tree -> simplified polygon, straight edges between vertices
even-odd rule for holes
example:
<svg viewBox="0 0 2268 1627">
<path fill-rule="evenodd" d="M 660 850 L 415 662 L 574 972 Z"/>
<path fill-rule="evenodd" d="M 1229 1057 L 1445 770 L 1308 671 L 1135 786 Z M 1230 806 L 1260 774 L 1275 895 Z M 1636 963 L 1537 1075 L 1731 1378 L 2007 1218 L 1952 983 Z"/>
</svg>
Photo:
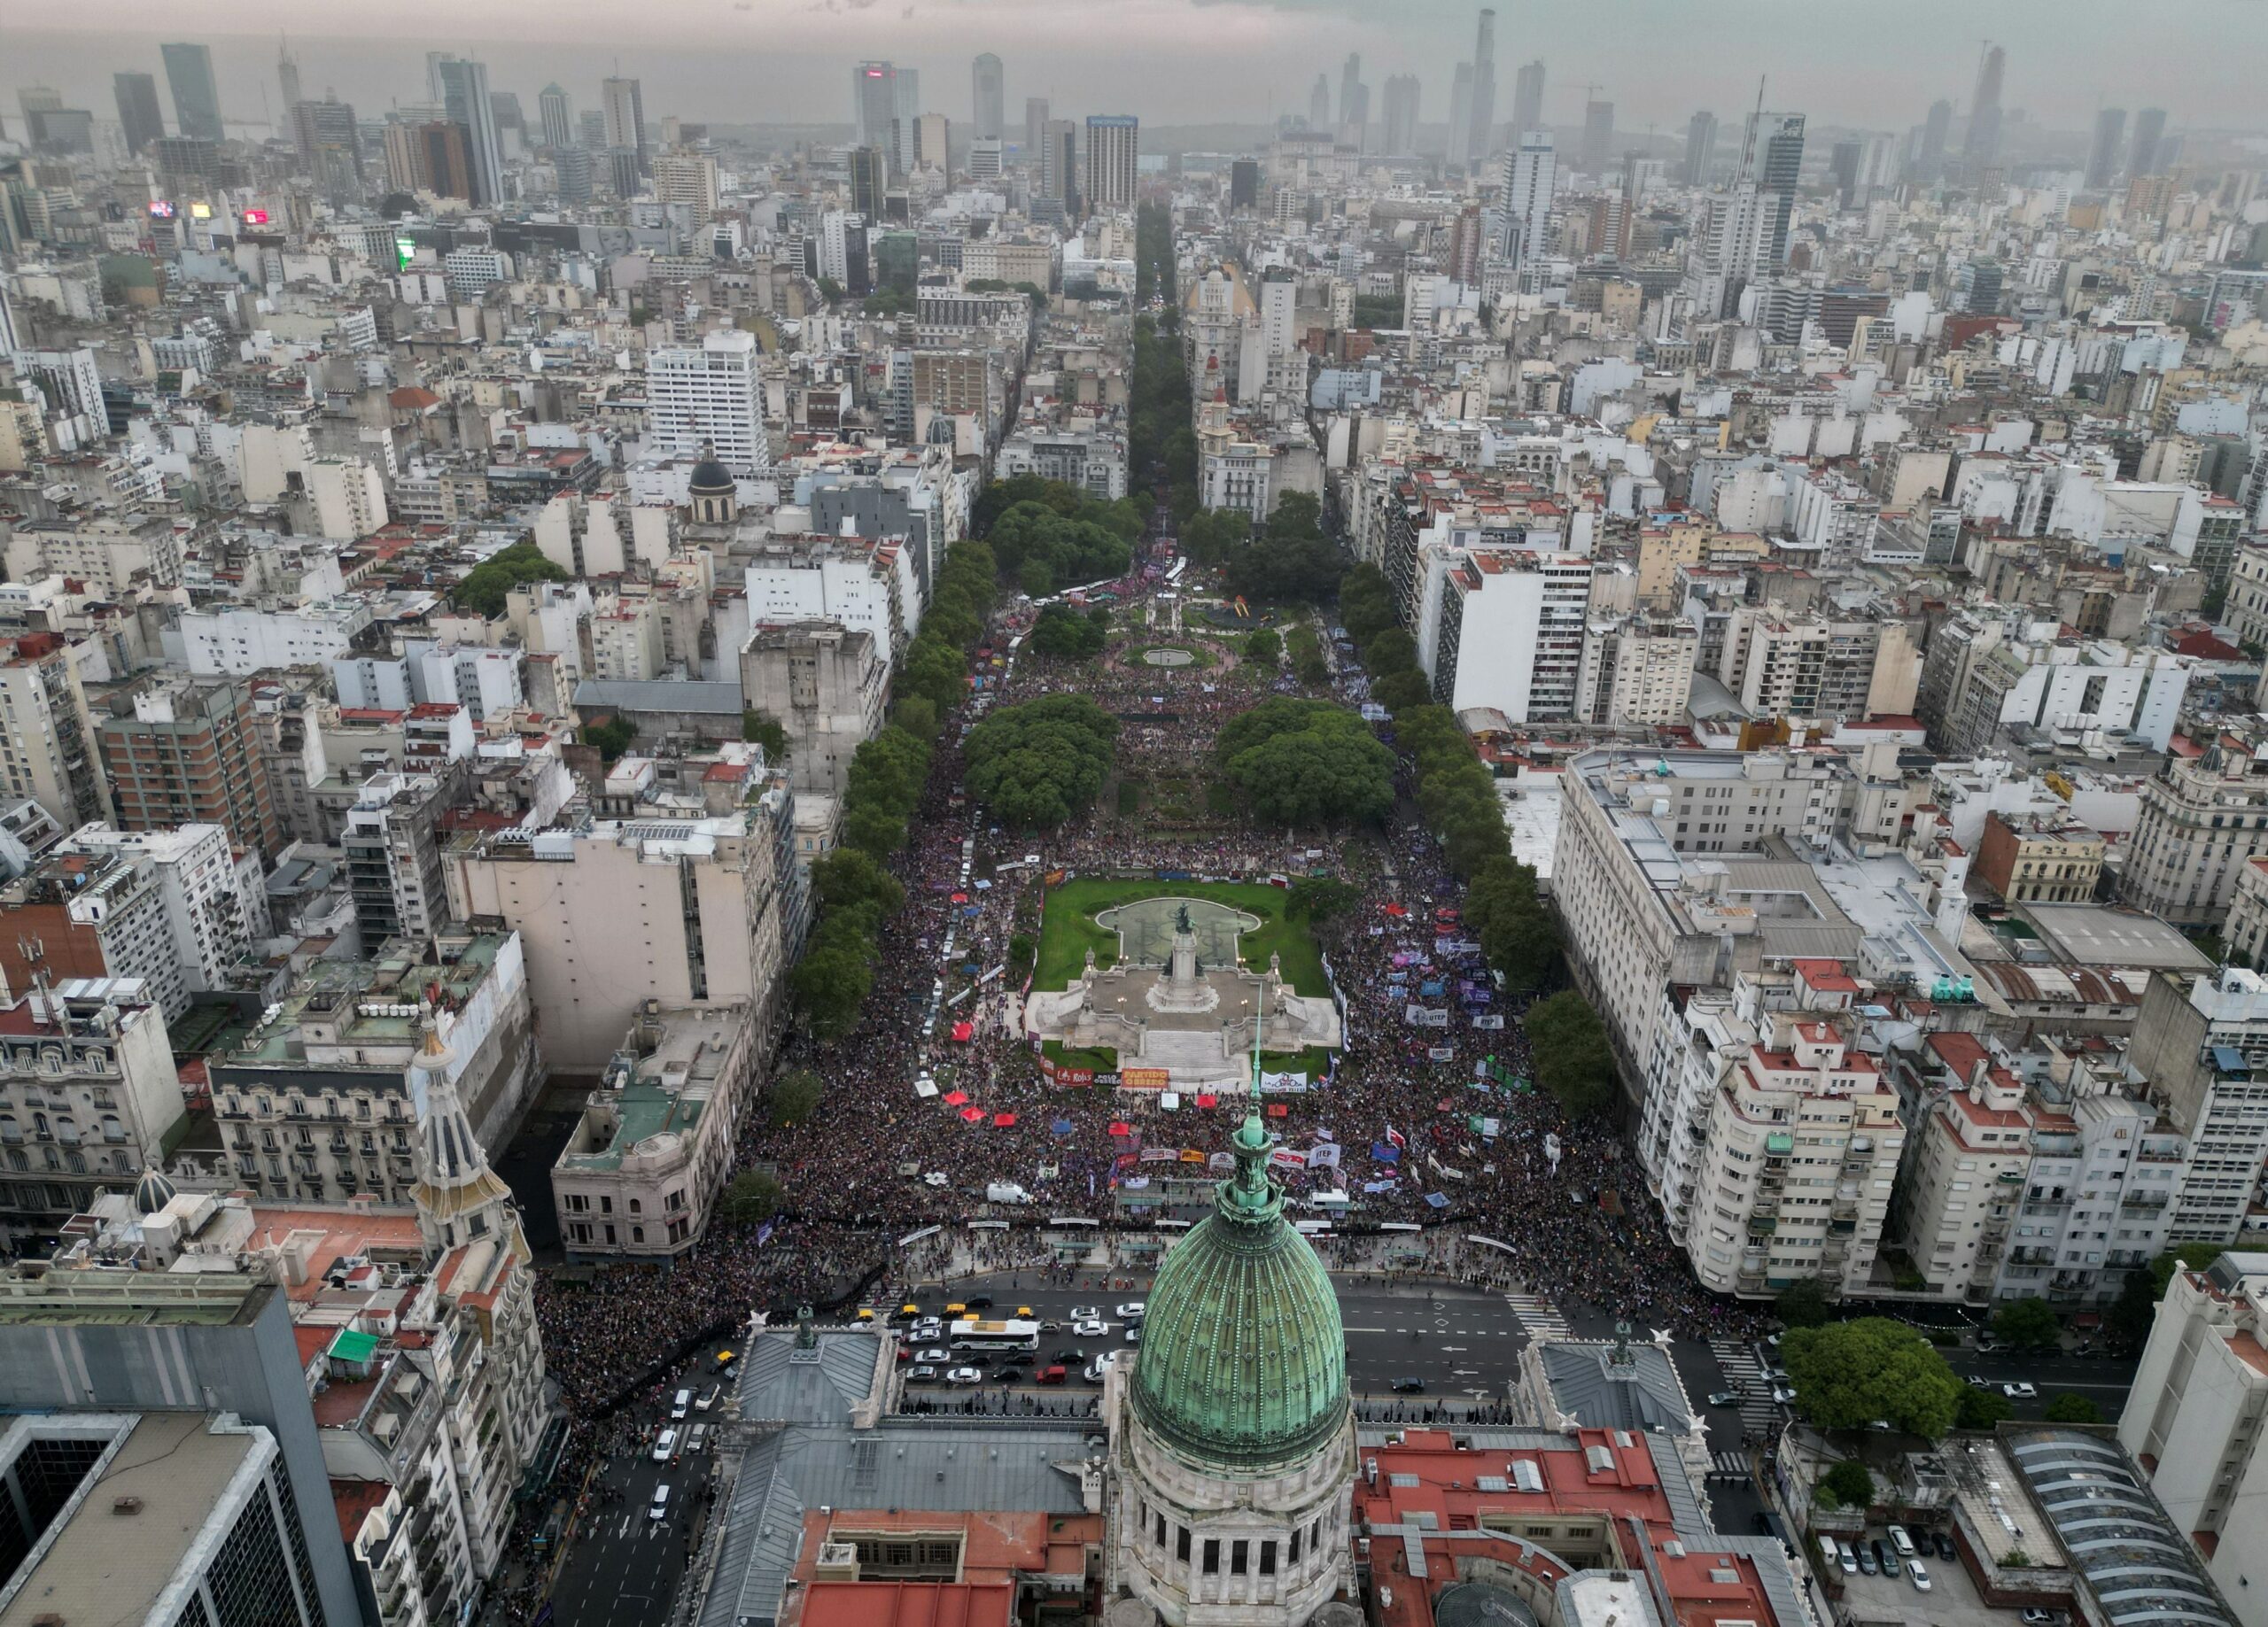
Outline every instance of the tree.
<svg viewBox="0 0 2268 1627">
<path fill-rule="evenodd" d="M 1027 639 L 1025 647 L 1040 656 L 1084 661 L 1099 654 L 1106 643 L 1106 630 L 1068 606 L 1055 603 L 1042 609 Z"/>
<path fill-rule="evenodd" d="M 764 749 L 768 762 L 775 764 L 788 757 L 788 745 L 786 730 L 781 722 L 760 709 L 751 709 L 744 711 L 742 720 L 743 741 L 759 744 Z"/>
<path fill-rule="evenodd" d="M 1365 563 L 1355 566 L 1343 576 L 1339 585 L 1340 624 L 1361 647 L 1379 632 L 1398 623 L 1392 585 L 1376 564 Z"/>
<path fill-rule="evenodd" d="M 1037 940 L 1029 934 L 1020 933 L 1012 935 L 1007 945 L 1006 975 L 1012 980 L 1019 980 L 1030 970 L 1036 961 Z"/>
<path fill-rule="evenodd" d="M 819 1106 L 823 1093 L 823 1081 L 816 1073 L 799 1068 L 776 1077 L 766 1095 L 771 1122 L 778 1128 L 807 1122 Z"/>
<path fill-rule="evenodd" d="M 1783 1343 L 1783 1358 L 1803 1409 L 1815 1426 L 1826 1429 L 1863 1429 L 1880 1420 L 1900 1430 L 1936 1440 L 1953 1426 L 1964 1385 L 1922 1334 L 1900 1322 L 1884 1317 L 1872 1317 L 1788 1331 Z"/>
<path fill-rule="evenodd" d="M 1374 678 L 1417 670 L 1417 647 L 1414 637 L 1399 626 L 1389 626 L 1376 632 L 1361 648 L 1364 664 Z"/>
<path fill-rule="evenodd" d="M 1856 1459 L 1845 1459 L 1836 1463 L 1820 1479 L 1815 1489 L 1821 1501 L 1829 1507 L 1849 1507 L 1863 1509 L 1871 1506 L 1874 1495 L 1874 1479 L 1864 1464 Z"/>
<path fill-rule="evenodd" d="M 894 701 L 891 711 L 891 720 L 899 727 L 924 741 L 934 741 L 939 728 L 938 712 L 935 703 L 923 696 L 905 695 Z"/>
<path fill-rule="evenodd" d="M 1532 990 L 1548 980 L 1560 949 L 1557 926 L 1541 898 L 1534 870 L 1510 857 L 1500 842 L 1494 855 L 1473 868 L 1465 899 L 1464 923 L 1494 968 L 1503 974 L 1508 988 Z"/>
<path fill-rule="evenodd" d="M 1612 1101 L 1617 1077 L 1614 1058 L 1603 1025 L 1596 1011 L 1575 991 L 1568 988 L 1531 1006 L 1523 1021 L 1534 1054 L 1536 1082 L 1553 1096 L 1571 1119 L 1579 1119 L 1602 1110 Z"/>
<path fill-rule="evenodd" d="M 1431 686 L 1421 672 L 1413 668 L 1392 672 L 1371 685 L 1371 698 L 1394 715 L 1426 703 L 1431 699 Z"/>
<path fill-rule="evenodd" d="M 896 689 L 899 695 L 928 700 L 940 718 L 951 711 L 968 692 L 967 655 L 940 638 L 933 637 L 927 629 L 910 644 L 897 677 Z"/>
<path fill-rule="evenodd" d="M 2126 1273 L 2118 1296 L 2105 1317 L 2105 1336 L 2113 1352 L 2124 1357 L 2139 1354 L 2150 1336 L 2160 1297 L 2154 1274 L 2148 1267 L 2137 1267 Z"/>
<path fill-rule="evenodd" d="M 1089 807 L 1100 789 L 1114 757 L 1119 723 L 1086 695 L 1052 695 L 990 712 L 970 732 L 965 745 L 965 780 L 970 794 L 1004 824 L 1016 828 L 1056 827 Z"/>
<path fill-rule="evenodd" d="M 2052 1347 L 2059 1342 L 2062 1331 L 2060 1321 L 2043 1299 L 2027 1298 L 2013 1301 L 2002 1306 L 1994 1315 L 1992 1325 L 1993 1335 L 2001 1342 L 2019 1349 L 2033 1350 Z"/>
<path fill-rule="evenodd" d="M 1382 821 L 1394 806 L 1393 757 L 1355 712 L 1324 701 L 1277 696 L 1231 720 L 1216 736 L 1216 753 L 1223 779 L 1241 794 L 1257 819 L 1295 827 Z"/>
<path fill-rule="evenodd" d="M 1285 912 L 1288 918 L 1305 919 L 1319 924 L 1349 912 L 1360 903 L 1362 895 L 1358 889 L 1335 878 L 1311 876 L 1293 879 L 1287 892 Z"/>
<path fill-rule="evenodd" d="M 603 761 L 610 763 L 623 755 L 635 740 L 637 729 L 629 720 L 618 715 L 597 723 L 584 724 L 579 732 L 580 743 L 598 749 Z"/>
<path fill-rule="evenodd" d="M 1330 676 L 1328 664 L 1322 652 L 1320 638 L 1312 627 L 1303 622 L 1293 624 L 1285 635 L 1285 646 L 1295 675 L 1303 683 L 1317 686 L 1324 683 Z"/>
<path fill-rule="evenodd" d="M 822 275 L 815 280 L 823 302 L 830 307 L 839 304 L 845 296 L 843 285 L 832 278 Z"/>
<path fill-rule="evenodd" d="M 1244 652 L 1246 658 L 1255 664 L 1273 668 L 1278 664 L 1283 644 L 1276 631 L 1263 628 L 1254 631 L 1245 639 Z"/>
<path fill-rule="evenodd" d="M 1806 1328 L 1824 1325 L 1831 1317 L 1833 1308 L 1816 1278 L 1802 1278 L 1792 1283 L 1776 1297 L 1774 1308 L 1775 1315 L 1785 1328 Z"/>
<path fill-rule="evenodd" d="M 488 557 L 466 575 L 452 592 L 455 607 L 489 618 L 502 613 L 509 590 L 531 581 L 562 581 L 571 579 L 572 573 L 548 558 L 532 541 L 514 544 Z"/>
<path fill-rule="evenodd" d="M 1965 1384 L 1956 1409 L 1955 1425 L 1958 1429 L 1969 1431 L 1989 1430 L 1999 1422 L 2014 1415 L 2013 1403 L 1997 1389 Z"/>
<path fill-rule="evenodd" d="M 874 806 L 848 807 L 847 802 L 843 825 L 843 843 L 882 860 L 903 847 L 907 833 L 907 819 L 883 808 Z"/>
<path fill-rule="evenodd" d="M 849 948 L 829 945 L 810 949 L 789 973 L 790 992 L 812 1035 L 824 1042 L 838 1039 L 851 1030 L 872 984 L 872 970 L 866 958 Z"/>
<path fill-rule="evenodd" d="M 2091 1398 L 2066 1391 L 2051 1397 L 2044 1408 L 2043 1418 L 2049 1422 L 2072 1424 L 2101 1424 L 2103 1421 L 2100 1406 Z"/>
<path fill-rule="evenodd" d="M 843 910 L 869 912 L 874 924 L 893 914 L 904 904 L 904 885 L 872 856 L 858 848 L 839 848 L 818 859 L 810 868 L 813 895 L 823 912 Z"/>
<path fill-rule="evenodd" d="M 757 1225 L 772 1217 L 778 1210 L 785 1195 L 780 1182 L 765 1172 L 750 1170 L 736 1175 L 719 1196 L 716 1208 L 719 1218 L 728 1222 L 742 1225 Z"/>
</svg>

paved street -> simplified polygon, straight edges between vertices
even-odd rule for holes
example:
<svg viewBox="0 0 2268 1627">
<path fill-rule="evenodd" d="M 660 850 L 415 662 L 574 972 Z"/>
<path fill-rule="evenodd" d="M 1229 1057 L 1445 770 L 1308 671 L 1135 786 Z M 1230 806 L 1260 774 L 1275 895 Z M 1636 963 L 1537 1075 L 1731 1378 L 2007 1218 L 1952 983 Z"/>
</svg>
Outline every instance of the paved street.
<svg viewBox="0 0 2268 1627">
<path fill-rule="evenodd" d="M 569 1627 L 625 1627 L 664 1620 L 682 1573 L 711 1463 L 707 1455 L 686 1457 L 676 1466 L 653 1461 L 650 1448 L 655 1427 L 667 1417 L 667 1398 L 634 1409 L 641 1426 L 641 1444 L 634 1453 L 623 1452 L 593 1484 L 620 1494 L 594 1501 L 584 1516 L 563 1561 L 551 1598 L 557 1619 Z M 649 1515 L 656 1487 L 664 1483 L 672 1487 L 669 1514 L 659 1522 Z"/>
</svg>

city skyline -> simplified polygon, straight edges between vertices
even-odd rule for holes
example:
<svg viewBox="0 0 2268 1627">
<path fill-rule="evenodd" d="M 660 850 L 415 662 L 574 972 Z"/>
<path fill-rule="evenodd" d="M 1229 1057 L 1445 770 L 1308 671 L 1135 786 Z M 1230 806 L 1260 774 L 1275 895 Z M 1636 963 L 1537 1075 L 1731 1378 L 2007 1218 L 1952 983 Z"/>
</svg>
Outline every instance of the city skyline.
<svg viewBox="0 0 2268 1627">
<path fill-rule="evenodd" d="M 1410 73 L 1421 82 L 1421 126 L 1446 123 L 1453 66 L 1470 56 L 1476 6 L 1427 2 L 1386 28 L 1331 5 L 1138 0 L 1103 25 L 1023 0 L 971 0 L 944 7 L 829 0 L 792 9 L 755 0 L 748 11 L 662 6 L 629 43 L 611 19 L 578 4 L 545 12 L 529 37 L 510 37 L 516 5 L 484 8 L 478 37 L 464 38 L 463 16 L 394 12 L 366 35 L 339 31 L 340 15 L 292 5 L 261 9 L 253 34 L 224 5 L 188 22 L 105 13 L 118 0 L 95 0 L 86 33 L 0 26 L 0 40 L 24 81 L 55 84 L 71 105 L 106 105 L 114 71 L 158 67 L 156 44 L 187 35 L 210 45 L 224 112 L 233 124 L 278 124 L 275 28 L 289 33 L 309 95 L 330 89 L 361 107 L 415 99 L 425 51 L 437 48 L 484 58 L 499 88 L 637 75 L 656 89 L 650 113 L 754 124 L 839 124 L 844 113 L 823 81 L 849 61 L 876 54 L 934 74 L 933 109 L 964 122 L 972 57 L 986 50 L 1003 58 L 1007 99 L 1045 93 L 1062 109 L 1137 112 L 1149 125 L 1262 124 L 1304 110 L 1314 75 L 1359 52 L 1370 83 Z M 2268 13 L 2185 0 L 2156 13 L 2163 50 L 2126 50 L 2120 12 L 2106 0 L 2064 9 L 2054 36 L 2030 35 L 2014 11 L 1924 4 L 1890 41 L 1837 26 L 1781 27 L 1774 0 L 1749 0 L 1703 22 L 1664 0 L 1627 0 L 1616 15 L 1676 49 L 1634 59 L 1621 24 L 1578 8 L 1547 7 L 1502 19 L 1500 77 L 1533 58 L 1550 67 L 1542 115 L 1556 128 L 1581 126 L 1585 83 L 1596 83 L 1625 129 L 1674 134 L 1696 106 L 1748 102 L 1761 72 L 1775 102 L 1809 102 L 1821 128 L 1905 129 L 1941 97 L 1966 118 L 1985 35 L 2012 43 L 2001 105 L 2052 130 L 2085 131 L 2101 105 L 2166 105 L 2175 129 L 2268 132 L 2268 98 L 2242 65 L 2268 52 Z"/>
</svg>

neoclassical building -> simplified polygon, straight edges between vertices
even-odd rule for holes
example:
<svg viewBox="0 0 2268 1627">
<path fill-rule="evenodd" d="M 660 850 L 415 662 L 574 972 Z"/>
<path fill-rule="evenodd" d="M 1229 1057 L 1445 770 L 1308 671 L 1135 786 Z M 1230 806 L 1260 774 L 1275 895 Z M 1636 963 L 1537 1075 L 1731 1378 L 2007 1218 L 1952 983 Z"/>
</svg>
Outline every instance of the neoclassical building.
<svg viewBox="0 0 2268 1627">
<path fill-rule="evenodd" d="M 1237 1172 L 1220 1185 L 1216 1209 L 1169 1251 L 1156 1274 L 1137 1361 L 1115 1365 L 1107 1382 L 1111 1512 L 1106 1592 L 1146 1603 L 1169 1627 L 1301 1627 L 1353 1581 L 1349 1521 L 1356 1456 L 1339 1306 L 1322 1260 L 1284 1216 L 1282 1192 L 1266 1172 L 1270 1143 L 1256 1107 L 1232 1140 Z"/>
</svg>

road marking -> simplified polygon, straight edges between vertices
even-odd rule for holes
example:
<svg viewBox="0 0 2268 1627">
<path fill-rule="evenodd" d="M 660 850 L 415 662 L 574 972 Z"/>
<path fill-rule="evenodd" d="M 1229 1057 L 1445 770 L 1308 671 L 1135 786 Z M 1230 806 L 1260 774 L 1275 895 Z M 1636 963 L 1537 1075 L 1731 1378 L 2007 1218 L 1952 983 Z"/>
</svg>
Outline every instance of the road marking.
<svg viewBox="0 0 2268 1627">
<path fill-rule="evenodd" d="M 1349 1334 L 1380 1334 L 1390 1330 L 1382 1327 L 1344 1327 L 1341 1331 Z M 1394 1329 L 1392 1331 L 1402 1331 L 1402 1329 Z"/>
<path fill-rule="evenodd" d="M 1461 1345 L 1441 1346 L 1443 1352 L 1464 1352 L 1468 1347 Z"/>
</svg>

